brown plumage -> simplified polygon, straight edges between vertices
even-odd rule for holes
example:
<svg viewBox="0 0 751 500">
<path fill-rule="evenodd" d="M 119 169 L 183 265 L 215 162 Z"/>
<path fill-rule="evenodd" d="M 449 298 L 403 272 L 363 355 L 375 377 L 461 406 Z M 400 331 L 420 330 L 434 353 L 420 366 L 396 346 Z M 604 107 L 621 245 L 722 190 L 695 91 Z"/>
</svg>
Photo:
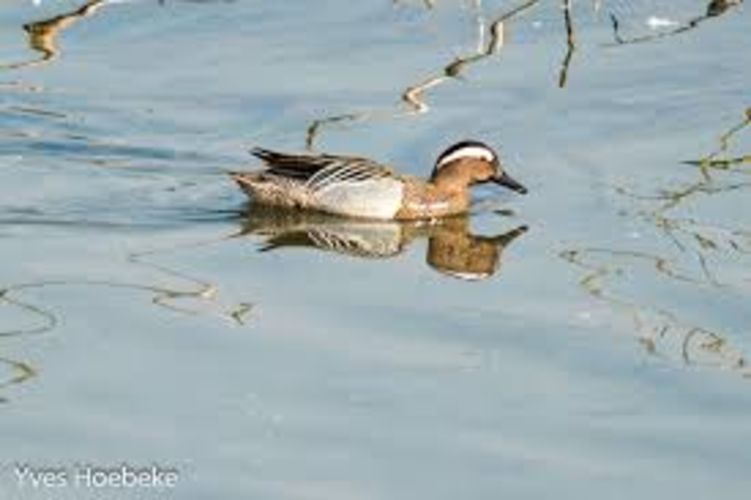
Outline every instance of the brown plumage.
<svg viewBox="0 0 751 500">
<path fill-rule="evenodd" d="M 257 148 L 251 152 L 264 162 L 266 168 L 260 171 L 231 173 L 232 177 L 248 195 L 260 204 L 309 209 L 347 216 L 382 219 L 398 219 L 402 220 L 432 218 L 468 212 L 470 204 L 470 186 L 493 181 L 525 194 L 527 189 L 505 173 L 495 152 L 486 145 L 475 141 L 464 141 L 451 146 L 439 156 L 430 179 L 426 181 L 413 176 L 396 174 L 392 169 L 365 158 L 351 156 L 296 154 L 288 154 Z"/>
</svg>

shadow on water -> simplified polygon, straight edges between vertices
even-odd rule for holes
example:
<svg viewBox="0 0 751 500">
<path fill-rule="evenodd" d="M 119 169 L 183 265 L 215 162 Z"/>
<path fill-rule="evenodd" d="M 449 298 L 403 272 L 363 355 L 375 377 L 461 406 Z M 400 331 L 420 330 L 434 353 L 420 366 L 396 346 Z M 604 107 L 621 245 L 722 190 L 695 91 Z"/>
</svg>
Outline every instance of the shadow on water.
<svg viewBox="0 0 751 500">
<path fill-rule="evenodd" d="M 617 282 L 646 264 L 656 276 L 668 281 L 685 283 L 700 291 L 705 290 L 732 289 L 743 286 L 748 277 L 730 283 L 718 277 L 717 269 L 710 264 L 712 256 L 726 255 L 735 259 L 751 255 L 751 231 L 744 228 L 728 228 L 690 218 L 671 215 L 671 211 L 700 197 L 714 196 L 751 188 L 751 182 L 733 182 L 722 184 L 717 173 L 728 174 L 748 173 L 742 166 L 749 163 L 749 155 L 727 157 L 733 138 L 751 126 L 751 109 L 746 109 L 742 120 L 719 136 L 717 149 L 698 160 L 684 163 L 698 167 L 698 180 L 683 186 L 662 188 L 656 195 L 639 195 L 620 187 L 616 190 L 620 195 L 649 204 L 648 208 L 634 214 L 656 229 L 675 247 L 677 255 L 661 255 L 616 248 L 580 248 L 567 250 L 561 253 L 562 259 L 587 271 L 580 281 L 583 289 L 592 296 L 607 303 L 631 317 L 638 338 L 648 353 L 679 359 L 687 365 L 719 366 L 737 371 L 745 377 L 751 377 L 751 371 L 745 354 L 731 343 L 732 334 L 693 324 L 678 313 L 651 303 L 646 303 L 625 297 L 613 291 Z M 692 272 L 681 268 L 676 261 L 689 255 L 696 264 Z"/>
<path fill-rule="evenodd" d="M 497 273 L 501 266 L 503 250 L 528 230 L 527 226 L 519 226 L 502 234 L 490 235 L 476 235 L 471 233 L 469 216 L 460 216 L 420 222 L 378 221 L 345 218 L 319 213 L 280 209 L 261 206 L 251 206 L 240 235 L 247 235 L 261 238 L 263 242 L 260 250 L 265 252 L 291 248 L 309 248 L 367 259 L 386 259 L 398 256 L 417 240 L 428 239 L 426 262 L 433 269 L 445 275 L 466 280 L 476 280 L 485 279 Z"/>
</svg>

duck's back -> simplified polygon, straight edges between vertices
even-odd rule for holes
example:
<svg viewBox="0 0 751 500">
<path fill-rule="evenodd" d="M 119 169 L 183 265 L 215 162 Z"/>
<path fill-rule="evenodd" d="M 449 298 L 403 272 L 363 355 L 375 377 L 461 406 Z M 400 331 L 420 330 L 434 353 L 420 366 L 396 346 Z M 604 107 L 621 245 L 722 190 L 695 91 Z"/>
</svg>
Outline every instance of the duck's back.
<svg viewBox="0 0 751 500">
<path fill-rule="evenodd" d="M 401 208 L 404 188 L 402 180 L 395 176 L 391 169 L 366 159 L 357 157 L 326 155 L 292 155 L 256 148 L 252 153 L 265 162 L 267 168 L 259 172 L 234 174 L 234 178 L 247 193 L 258 203 L 311 209 L 348 216 L 381 219 L 392 219 Z"/>
</svg>

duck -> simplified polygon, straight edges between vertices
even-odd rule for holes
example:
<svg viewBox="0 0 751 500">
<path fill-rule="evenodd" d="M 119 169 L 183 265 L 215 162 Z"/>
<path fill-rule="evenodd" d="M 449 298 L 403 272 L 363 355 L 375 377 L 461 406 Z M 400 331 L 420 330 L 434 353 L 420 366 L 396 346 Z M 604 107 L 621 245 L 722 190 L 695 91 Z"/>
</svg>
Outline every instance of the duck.
<svg viewBox="0 0 751 500">
<path fill-rule="evenodd" d="M 230 176 L 254 202 L 264 205 L 315 211 L 349 217 L 384 220 L 410 220 L 431 219 L 468 213 L 470 207 L 471 197 L 470 188 L 478 184 L 495 183 L 522 194 L 527 194 L 527 188 L 507 173 L 497 153 L 485 143 L 474 140 L 463 140 L 448 147 L 437 157 L 430 178 L 426 180 L 414 176 L 398 173 L 389 167 L 363 157 L 326 154 L 288 154 L 261 148 L 253 148 L 250 152 L 264 163 L 264 169 L 247 172 L 230 172 Z"/>
</svg>

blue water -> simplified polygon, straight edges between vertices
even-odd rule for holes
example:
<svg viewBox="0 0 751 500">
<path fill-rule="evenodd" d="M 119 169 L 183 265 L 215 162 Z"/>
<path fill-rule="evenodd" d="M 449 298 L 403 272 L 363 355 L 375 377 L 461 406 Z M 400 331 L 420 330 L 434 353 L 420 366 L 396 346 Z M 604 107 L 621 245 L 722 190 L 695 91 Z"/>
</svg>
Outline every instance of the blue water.
<svg viewBox="0 0 751 500">
<path fill-rule="evenodd" d="M 567 49 L 563 13 L 557 2 L 539 2 L 506 22 L 504 42 L 495 53 L 464 66 L 458 78 L 443 77 L 445 66 L 489 43 L 489 26 L 513 2 L 407 2 L 136 1 L 98 4 L 86 15 L 73 15 L 81 2 L 45 0 L 40 4 L 15 0 L 0 7 L 0 481 L 2 499 L 145 498 L 371 499 L 460 498 L 742 498 L 749 488 L 751 372 L 748 367 L 751 230 L 749 196 L 749 7 L 743 4 L 676 34 L 615 46 L 609 13 L 619 18 L 621 41 L 678 30 L 706 12 L 703 0 L 604 2 L 597 13 L 587 1 L 573 5 L 574 44 L 563 89 L 559 85 Z M 306 133 L 317 120 L 324 120 L 309 143 L 315 150 L 363 155 L 415 175 L 427 175 L 439 150 L 468 136 L 498 147 L 510 171 L 531 189 L 526 198 L 481 187 L 471 218 L 430 226 L 362 223 L 257 211 L 224 173 L 255 166 L 246 151 L 254 145 L 297 151 L 306 148 Z M 121 464 L 177 468 L 180 480 L 172 490 L 21 486 L 14 471 L 19 464 L 74 473 L 81 464 L 112 468 Z M 22 25 L 68 14 L 52 35 L 52 58 L 42 64 Z M 427 82 L 418 107 L 401 100 L 406 89 Z M 529 229 L 509 241 L 491 240 L 523 226 Z M 650 29 L 650 16 L 677 23 Z M 705 170 L 686 162 L 705 158 Z"/>
</svg>

